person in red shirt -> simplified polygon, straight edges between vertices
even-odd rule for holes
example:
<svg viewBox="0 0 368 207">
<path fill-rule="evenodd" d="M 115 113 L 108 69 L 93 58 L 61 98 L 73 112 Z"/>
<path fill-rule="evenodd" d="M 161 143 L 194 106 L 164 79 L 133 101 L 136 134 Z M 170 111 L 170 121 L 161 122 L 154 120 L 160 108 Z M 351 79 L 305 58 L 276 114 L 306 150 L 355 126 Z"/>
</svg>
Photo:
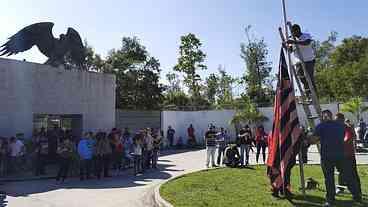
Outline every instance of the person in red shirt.
<svg viewBox="0 0 368 207">
<path fill-rule="evenodd" d="M 348 174 L 352 175 L 352 178 L 354 185 L 360 194 L 361 195 L 362 195 L 361 190 L 361 184 L 359 175 L 357 171 L 357 168 L 355 154 L 355 149 L 354 144 L 355 140 L 354 140 L 356 136 L 353 128 L 352 128 L 349 120 L 346 120 L 345 125 L 344 147 L 344 172 L 340 172 L 339 175 L 338 179 L 339 187 L 337 189 L 337 194 L 342 193 L 345 189 L 339 186 L 345 186 L 347 182 L 346 182 L 344 177 L 347 172 L 348 171 L 352 172 Z M 341 121 L 344 122 L 345 120 L 344 114 L 341 113 L 337 113 L 335 118 L 337 121 Z"/>
<path fill-rule="evenodd" d="M 256 131 L 256 135 L 255 139 L 257 151 L 256 154 L 256 161 L 258 164 L 259 156 L 262 149 L 263 163 L 265 163 L 266 159 L 266 153 L 265 153 L 267 145 L 267 138 L 268 136 L 264 129 L 263 125 L 261 125 L 257 127 Z"/>
<path fill-rule="evenodd" d="M 193 126 L 191 123 L 187 130 L 188 136 L 188 144 L 191 146 L 197 145 L 196 144 L 195 131 Z"/>
</svg>

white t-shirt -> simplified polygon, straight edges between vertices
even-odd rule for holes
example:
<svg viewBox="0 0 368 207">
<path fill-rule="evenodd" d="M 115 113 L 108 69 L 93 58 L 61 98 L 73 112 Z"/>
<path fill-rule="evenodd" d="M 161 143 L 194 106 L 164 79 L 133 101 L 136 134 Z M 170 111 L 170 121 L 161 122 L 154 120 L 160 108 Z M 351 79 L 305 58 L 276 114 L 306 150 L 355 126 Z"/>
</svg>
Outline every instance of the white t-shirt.
<svg viewBox="0 0 368 207">
<path fill-rule="evenodd" d="M 24 145 L 20 140 L 15 141 L 17 142 L 12 143 L 11 142 L 9 146 L 10 148 L 10 156 L 15 157 L 24 155 L 23 154 L 23 153 L 22 149 Z"/>
<path fill-rule="evenodd" d="M 142 155 L 142 147 L 139 145 L 134 145 L 134 155 Z"/>
<path fill-rule="evenodd" d="M 145 138 L 145 141 L 147 145 L 147 150 L 152 150 L 153 148 L 153 137 L 152 136 L 148 134 Z"/>
<path fill-rule="evenodd" d="M 299 49 L 302 56 L 303 57 L 299 58 L 295 46 L 293 46 L 293 63 L 296 64 L 300 63 L 302 59 L 304 63 L 305 62 L 311 61 L 315 59 L 315 54 L 311 44 L 307 45 L 302 45 L 298 44 Z M 302 33 L 302 34 L 297 40 L 302 41 L 309 40 L 307 39 L 312 40 L 312 36 L 310 34 L 306 33 Z"/>
</svg>

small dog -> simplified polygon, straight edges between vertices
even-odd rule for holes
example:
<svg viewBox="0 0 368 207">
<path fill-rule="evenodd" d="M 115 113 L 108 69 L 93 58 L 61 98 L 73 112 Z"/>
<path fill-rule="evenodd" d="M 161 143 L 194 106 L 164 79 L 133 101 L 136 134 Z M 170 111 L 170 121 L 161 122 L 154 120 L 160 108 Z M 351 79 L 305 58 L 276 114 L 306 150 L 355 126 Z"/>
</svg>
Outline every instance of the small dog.
<svg viewBox="0 0 368 207">
<path fill-rule="evenodd" d="M 320 185 L 319 182 L 318 182 L 312 178 L 307 178 L 306 183 L 306 190 L 315 190 L 320 187 L 318 186 Z"/>
</svg>

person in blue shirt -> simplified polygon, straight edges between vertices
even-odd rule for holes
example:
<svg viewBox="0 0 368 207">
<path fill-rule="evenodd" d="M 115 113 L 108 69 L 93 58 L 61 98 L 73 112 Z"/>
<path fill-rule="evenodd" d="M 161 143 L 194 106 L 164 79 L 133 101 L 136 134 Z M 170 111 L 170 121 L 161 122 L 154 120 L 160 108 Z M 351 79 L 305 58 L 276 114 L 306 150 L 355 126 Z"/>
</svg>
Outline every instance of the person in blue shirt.
<svg viewBox="0 0 368 207">
<path fill-rule="evenodd" d="M 345 176 L 349 191 L 352 193 L 354 201 L 361 202 L 361 196 L 357 188 L 352 180 L 352 175 L 350 175 L 349 171 L 344 172 L 344 146 L 345 127 L 343 123 L 333 120 L 332 116 L 332 112 L 328 110 L 324 110 L 322 113 L 322 121 L 316 128 L 312 137 L 310 137 L 310 143 L 314 144 L 320 141 L 321 147 L 321 167 L 325 178 L 326 196 L 326 200 L 325 207 L 330 207 L 334 203 L 336 194 L 334 174 L 335 168 L 337 168 L 339 172 L 343 172 Z"/>
<path fill-rule="evenodd" d="M 87 132 L 83 138 L 80 141 L 78 145 L 78 152 L 80 159 L 80 180 L 89 179 L 91 179 L 90 174 L 92 164 L 93 150 L 94 146 L 93 145 L 93 141 L 91 135 L 91 133 Z"/>
</svg>

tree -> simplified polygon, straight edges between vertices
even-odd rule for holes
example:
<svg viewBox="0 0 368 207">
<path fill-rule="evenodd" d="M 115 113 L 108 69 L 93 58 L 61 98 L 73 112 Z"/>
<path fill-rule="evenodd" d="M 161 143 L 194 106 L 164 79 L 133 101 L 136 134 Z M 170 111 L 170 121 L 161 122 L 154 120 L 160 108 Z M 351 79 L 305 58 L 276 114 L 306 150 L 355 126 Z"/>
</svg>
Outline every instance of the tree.
<svg viewBox="0 0 368 207">
<path fill-rule="evenodd" d="M 86 59 L 85 66 L 88 71 L 103 72 L 104 70 L 105 65 L 105 61 L 103 60 L 99 54 L 96 54 L 92 46 L 91 47 L 85 39 L 85 43 L 84 43 L 86 50 Z"/>
<path fill-rule="evenodd" d="M 359 36 L 352 36 L 354 37 L 344 39 L 341 45 L 337 47 L 333 54 L 331 54 L 331 61 L 334 66 L 341 67 L 345 66 L 348 64 L 359 62 L 361 59 L 365 58 L 368 52 L 368 38 L 364 38 Z"/>
<path fill-rule="evenodd" d="M 263 38 L 259 40 L 255 38 L 251 39 L 249 36 L 250 25 L 246 29 L 246 34 L 248 39 L 248 43 L 241 43 L 241 58 L 245 61 L 246 67 L 246 71 L 242 79 L 245 84 L 246 88 L 246 92 L 249 96 L 253 102 L 259 105 L 267 105 L 272 103 L 272 98 L 265 93 L 267 86 L 266 84 L 270 76 L 271 69 L 271 62 L 267 61 L 268 52 L 268 48 Z"/>
<path fill-rule="evenodd" d="M 200 84 L 201 78 L 197 71 L 199 70 L 203 70 L 207 68 L 203 63 L 205 59 L 206 55 L 201 49 L 202 44 L 198 38 L 194 34 L 190 33 L 189 34 L 181 37 L 181 43 L 179 49 L 179 56 L 177 65 L 174 68 L 175 71 L 182 72 L 184 73 L 184 82 L 187 86 L 191 95 L 192 101 L 194 105 L 198 104 L 200 97 Z"/>
<path fill-rule="evenodd" d="M 316 58 L 316 63 L 315 65 L 316 71 L 321 71 L 327 69 L 331 67 L 330 57 L 331 55 L 334 51 L 336 47 L 335 45 L 337 38 L 338 33 L 334 31 L 332 31 L 329 36 L 327 40 L 321 42 L 317 40 L 312 42 L 312 46 L 315 52 Z"/>
<path fill-rule="evenodd" d="M 346 112 L 353 114 L 356 118 L 357 122 L 359 122 L 360 118 L 363 113 L 368 111 L 368 106 L 364 106 L 363 99 L 360 97 L 355 97 L 353 98 L 352 98 L 347 102 L 342 105 L 341 111 Z"/>
<path fill-rule="evenodd" d="M 218 84 L 217 99 L 218 97 L 217 103 L 220 108 L 230 108 L 233 103 L 233 93 L 232 88 L 233 90 L 233 84 L 235 83 L 236 79 L 227 74 L 226 70 L 220 66 L 219 67 L 219 79 Z"/>
<path fill-rule="evenodd" d="M 173 73 L 167 73 L 166 76 L 166 78 L 169 84 L 167 88 L 167 92 L 176 92 L 181 91 L 179 76 L 177 74 Z"/>
<path fill-rule="evenodd" d="M 324 41 L 324 44 L 316 44 L 317 53 L 316 64 L 317 69 L 316 78 L 316 82 L 318 94 L 321 100 L 346 101 L 357 96 L 364 97 L 368 97 L 368 84 L 367 86 L 368 77 L 366 72 L 368 69 L 368 38 L 364 38 L 356 36 L 344 39 L 340 45 L 336 46 L 332 43 L 334 43 L 332 34 L 327 41 Z"/>
<path fill-rule="evenodd" d="M 241 98 L 235 101 L 234 106 L 236 110 L 231 122 L 235 127 L 236 129 L 241 123 L 250 124 L 257 124 L 268 120 L 268 118 L 261 113 L 257 108 L 255 105 L 248 96 L 242 95 Z"/>
<path fill-rule="evenodd" d="M 164 107 L 167 109 L 176 109 L 174 110 L 180 109 L 186 107 L 190 104 L 190 98 L 182 91 L 173 91 L 166 94 L 165 95 Z"/>
<path fill-rule="evenodd" d="M 216 95 L 218 90 L 219 84 L 219 79 L 217 75 L 212 73 L 206 79 L 206 96 L 209 102 L 213 105 L 217 104 L 216 103 Z"/>
<path fill-rule="evenodd" d="M 163 85 L 159 83 L 160 71 L 161 71 L 158 59 L 151 57 L 145 47 L 141 45 L 137 37 L 124 37 L 122 40 L 122 47 L 119 49 L 110 51 L 106 61 L 105 72 L 116 74 L 116 108 L 127 109 L 152 110 L 160 108 L 163 98 L 162 94 L 164 90 Z"/>
</svg>

